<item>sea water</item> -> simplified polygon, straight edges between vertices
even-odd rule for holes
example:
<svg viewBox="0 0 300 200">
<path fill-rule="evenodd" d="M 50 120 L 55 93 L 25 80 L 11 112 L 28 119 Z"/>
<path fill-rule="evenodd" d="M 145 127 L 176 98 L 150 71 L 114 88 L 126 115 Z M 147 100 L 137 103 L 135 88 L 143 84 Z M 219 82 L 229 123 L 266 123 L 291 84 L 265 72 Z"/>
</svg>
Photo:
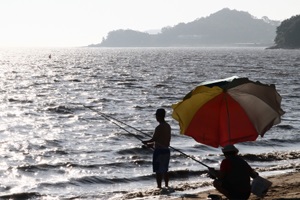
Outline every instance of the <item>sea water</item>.
<svg viewBox="0 0 300 200">
<path fill-rule="evenodd" d="M 203 145 L 186 136 L 179 134 L 179 125 L 171 116 L 172 112 L 171 105 L 178 102 L 191 90 L 203 81 L 225 78 L 233 76 L 246 77 L 252 80 L 275 85 L 282 98 L 282 107 L 285 113 L 280 124 L 270 129 L 263 138 L 259 137 L 257 141 L 237 144 L 242 156 L 261 174 L 266 175 L 299 168 L 300 150 L 299 118 L 300 110 L 300 50 L 267 50 L 263 48 L 69 48 L 33 49 L 0 49 L 0 99 L 1 103 L 0 122 L 0 197 L 43 199 L 94 199 L 169 198 L 211 186 L 211 180 L 206 176 L 207 168 L 182 154 L 178 150 L 216 169 L 223 158 L 220 149 Z M 154 115 L 156 108 L 164 107 L 168 113 L 166 119 L 172 127 L 171 155 L 170 168 L 170 186 L 176 191 L 168 195 L 161 194 L 155 190 L 156 185 L 151 166 L 152 150 L 143 148 L 140 140 L 149 138 L 157 124 Z"/>
</svg>

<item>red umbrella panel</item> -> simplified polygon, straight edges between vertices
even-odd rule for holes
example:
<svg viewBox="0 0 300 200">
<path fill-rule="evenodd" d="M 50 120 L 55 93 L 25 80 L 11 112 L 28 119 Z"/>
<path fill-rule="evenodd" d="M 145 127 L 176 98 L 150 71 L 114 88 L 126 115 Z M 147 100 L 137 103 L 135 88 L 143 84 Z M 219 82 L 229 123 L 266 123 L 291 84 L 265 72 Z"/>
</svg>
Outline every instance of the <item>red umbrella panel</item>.
<svg viewBox="0 0 300 200">
<path fill-rule="evenodd" d="M 281 97 L 276 90 L 275 85 L 268 85 L 257 82 L 253 82 L 246 78 L 241 78 L 234 77 L 210 83 L 204 83 L 197 87 L 185 96 L 183 100 L 176 104 L 172 105 L 173 111 L 172 117 L 179 122 L 181 134 L 193 137 L 197 142 L 216 147 L 248 141 L 253 141 L 257 139 L 258 135 L 262 136 L 274 125 L 279 123 L 284 112 L 281 108 Z"/>
</svg>

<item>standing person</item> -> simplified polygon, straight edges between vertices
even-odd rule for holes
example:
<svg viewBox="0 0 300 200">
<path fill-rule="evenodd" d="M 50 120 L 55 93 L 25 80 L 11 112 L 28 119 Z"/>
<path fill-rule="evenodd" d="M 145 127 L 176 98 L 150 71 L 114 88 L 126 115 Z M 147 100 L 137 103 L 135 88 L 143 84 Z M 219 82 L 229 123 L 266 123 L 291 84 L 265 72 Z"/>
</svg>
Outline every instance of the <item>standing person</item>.
<svg viewBox="0 0 300 200">
<path fill-rule="evenodd" d="M 164 109 L 160 108 L 161 109 L 157 109 L 156 114 L 155 112 L 156 119 L 159 123 L 159 124 L 155 129 L 154 133 L 151 139 L 149 140 L 143 141 L 143 144 L 148 145 L 154 144 L 153 161 L 152 163 L 153 167 L 153 172 L 157 173 L 156 174 L 156 177 L 157 187 L 161 189 L 162 180 L 163 178 L 165 183 L 165 187 L 168 187 L 169 178 L 168 171 L 170 156 L 170 151 L 169 147 L 171 138 L 171 128 L 169 124 L 165 121 L 165 115 L 166 113 Z"/>
<path fill-rule="evenodd" d="M 225 157 L 222 161 L 220 166 L 220 170 L 215 170 L 212 168 L 209 169 L 210 176 L 215 178 L 213 184 L 216 189 L 221 193 L 231 200 L 245 200 L 249 198 L 251 191 L 250 177 L 254 178 L 259 175 L 250 167 L 248 163 L 239 156 L 238 155 L 238 149 L 233 145 L 228 145 L 221 149 Z"/>
</svg>

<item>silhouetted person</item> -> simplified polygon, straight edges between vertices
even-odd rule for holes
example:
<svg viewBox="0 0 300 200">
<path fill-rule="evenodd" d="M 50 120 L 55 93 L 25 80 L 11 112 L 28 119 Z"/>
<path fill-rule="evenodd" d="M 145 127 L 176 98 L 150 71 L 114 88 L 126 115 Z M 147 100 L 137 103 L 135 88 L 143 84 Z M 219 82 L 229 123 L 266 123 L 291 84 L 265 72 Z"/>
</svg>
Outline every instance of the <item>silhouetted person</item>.
<svg viewBox="0 0 300 200">
<path fill-rule="evenodd" d="M 156 114 L 156 119 L 159 123 L 159 125 L 155 128 L 155 132 L 150 140 L 143 141 L 143 144 L 150 146 L 154 144 L 153 160 L 152 164 L 153 166 L 153 170 L 156 174 L 156 180 L 158 189 L 159 188 L 161 188 L 162 180 L 163 178 L 165 183 L 165 187 L 168 187 L 169 178 L 168 171 L 170 156 L 170 151 L 169 147 L 171 138 L 171 128 L 169 124 L 165 121 L 165 113 L 166 113 L 164 109 L 157 109 Z"/>
<path fill-rule="evenodd" d="M 209 169 L 210 176 L 215 178 L 213 184 L 216 189 L 221 193 L 231 200 L 244 200 L 249 198 L 251 191 L 250 177 L 254 178 L 259 175 L 251 168 L 247 162 L 237 155 L 239 151 L 234 145 L 228 145 L 221 149 L 224 154 L 225 158 L 221 163 L 220 170 L 215 170 L 212 168 Z"/>
</svg>

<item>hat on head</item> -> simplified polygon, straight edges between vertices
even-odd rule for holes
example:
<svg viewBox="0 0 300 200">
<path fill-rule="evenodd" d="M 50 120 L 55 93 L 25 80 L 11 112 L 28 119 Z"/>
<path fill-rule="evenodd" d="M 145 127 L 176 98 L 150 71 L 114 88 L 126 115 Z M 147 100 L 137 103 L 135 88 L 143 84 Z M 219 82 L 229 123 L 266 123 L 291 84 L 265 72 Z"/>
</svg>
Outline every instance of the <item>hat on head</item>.
<svg viewBox="0 0 300 200">
<path fill-rule="evenodd" d="M 165 115 L 166 111 L 162 108 L 158 109 L 157 109 L 155 114 L 156 116 L 160 116 L 165 117 Z"/>
<path fill-rule="evenodd" d="M 222 148 L 222 152 L 225 153 L 233 152 L 237 153 L 240 151 L 233 145 L 226 145 L 226 146 Z"/>
</svg>

